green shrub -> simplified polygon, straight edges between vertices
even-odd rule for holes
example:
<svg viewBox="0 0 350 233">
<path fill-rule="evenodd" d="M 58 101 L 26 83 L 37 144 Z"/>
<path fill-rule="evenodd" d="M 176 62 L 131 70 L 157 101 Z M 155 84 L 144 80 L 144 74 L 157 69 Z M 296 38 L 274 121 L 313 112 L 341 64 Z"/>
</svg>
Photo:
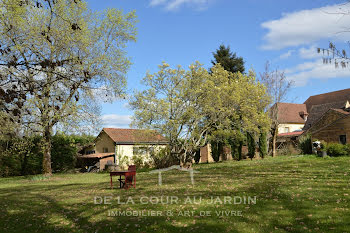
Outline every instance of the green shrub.
<svg viewBox="0 0 350 233">
<path fill-rule="evenodd" d="M 300 154 L 300 150 L 292 145 L 293 144 L 289 144 L 284 146 L 283 147 L 278 149 L 277 152 L 277 154 L 281 156 L 296 155 Z"/>
<path fill-rule="evenodd" d="M 259 142 L 259 149 L 260 157 L 263 158 L 267 156 L 268 150 L 267 137 L 267 133 L 268 132 L 264 131 L 260 133 Z"/>
<path fill-rule="evenodd" d="M 169 148 L 163 148 L 159 150 L 155 150 L 155 151 L 151 153 L 151 157 L 153 164 L 155 168 L 165 168 L 169 167 L 173 165 L 177 165 L 179 164 L 179 160 L 173 156 L 171 156 Z"/>
<path fill-rule="evenodd" d="M 337 143 L 329 143 L 326 145 L 327 155 L 334 157 L 343 156 L 348 156 L 350 155 L 349 151 L 349 147 L 348 145 L 344 145 Z"/>
<path fill-rule="evenodd" d="M 348 155 L 350 155 L 350 144 L 346 144 L 345 146 L 346 148 L 347 153 L 348 151 Z"/>
<path fill-rule="evenodd" d="M 211 144 L 212 154 L 211 152 L 212 156 L 212 157 L 215 162 L 218 162 L 220 159 L 220 155 L 223 150 L 223 144 L 220 142 L 212 142 Z"/>
<path fill-rule="evenodd" d="M 247 140 L 248 152 L 248 156 L 250 159 L 254 158 L 256 149 L 256 145 L 255 141 L 254 136 L 252 133 L 248 133 L 247 131 Z"/>
<path fill-rule="evenodd" d="M 298 144 L 300 151 L 301 149 L 302 154 L 312 154 L 312 143 L 311 136 L 309 133 L 308 135 L 302 136 L 299 138 L 299 144 Z"/>
<path fill-rule="evenodd" d="M 23 138 L 15 137 L 0 141 L 0 177 L 24 175 L 31 175 L 40 174 L 42 171 L 42 159 L 43 157 L 41 144 L 42 140 L 42 136 L 32 136 L 30 137 L 21 137 Z M 77 135 L 68 135 L 58 134 L 52 137 L 51 159 L 53 172 L 64 171 L 74 168 L 76 163 L 76 155 L 78 150 L 82 145 L 87 144 L 93 140 L 93 137 L 84 135 L 83 136 Z"/>
<path fill-rule="evenodd" d="M 76 164 L 76 157 L 78 150 L 76 144 L 75 145 L 76 142 L 74 138 L 76 136 L 68 136 L 66 135 L 60 134 L 52 137 L 52 147 L 51 152 L 52 168 L 53 172 L 59 172 L 68 170 L 74 168 Z"/>
<path fill-rule="evenodd" d="M 42 155 L 40 147 L 40 141 L 42 139 L 38 136 L 31 137 L 24 137 L 22 138 L 16 137 L 0 142 L 0 176 L 2 177 L 24 175 L 28 175 L 41 173 L 42 163 Z"/>
<path fill-rule="evenodd" d="M 237 137 L 233 137 L 229 139 L 229 144 L 231 148 L 231 154 L 233 159 L 237 160 L 241 160 L 242 158 L 242 153 L 243 139 Z"/>
<path fill-rule="evenodd" d="M 132 157 L 132 161 L 134 165 L 135 165 L 137 169 L 145 168 L 149 168 L 151 166 L 149 162 L 145 157 L 144 155 L 133 155 Z"/>
<path fill-rule="evenodd" d="M 30 181 L 40 181 L 50 179 L 50 177 L 49 176 L 41 175 L 35 175 L 28 178 Z"/>
</svg>

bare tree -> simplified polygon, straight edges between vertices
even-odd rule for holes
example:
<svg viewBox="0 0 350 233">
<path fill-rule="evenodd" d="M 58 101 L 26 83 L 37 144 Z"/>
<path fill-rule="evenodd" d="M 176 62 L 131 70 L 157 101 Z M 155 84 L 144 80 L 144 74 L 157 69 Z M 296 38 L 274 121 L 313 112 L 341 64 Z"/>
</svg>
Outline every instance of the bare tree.
<svg viewBox="0 0 350 233">
<path fill-rule="evenodd" d="M 335 68 L 339 67 L 344 68 L 349 67 L 349 65 L 350 57 L 348 57 L 348 53 L 346 49 L 340 49 L 340 48 L 336 46 L 334 42 L 329 42 L 329 48 L 317 48 L 317 53 L 322 53 L 323 57 L 323 63 L 326 64 L 334 64 Z M 343 17 L 348 16 L 350 16 L 350 12 L 349 7 L 345 7 L 345 6 L 349 6 L 350 2 L 349 0 L 348 1 L 342 4 L 340 4 L 337 12 L 324 12 L 327 14 L 334 14 L 339 15 Z M 350 28 L 346 28 L 343 30 L 336 33 L 348 33 L 350 32 Z M 350 41 L 347 42 L 348 46 L 348 52 L 350 49 Z"/>
<path fill-rule="evenodd" d="M 259 81 L 265 85 L 268 93 L 271 99 L 271 103 L 272 103 L 266 111 L 268 111 L 271 119 L 271 137 L 272 157 L 276 156 L 276 144 L 278 132 L 278 127 L 280 123 L 278 117 L 278 103 L 285 101 L 287 97 L 287 95 L 290 90 L 293 82 L 287 79 L 284 72 L 277 69 L 273 70 L 272 71 L 270 63 L 268 60 L 265 65 L 265 69 L 263 73 L 260 73 Z"/>
</svg>

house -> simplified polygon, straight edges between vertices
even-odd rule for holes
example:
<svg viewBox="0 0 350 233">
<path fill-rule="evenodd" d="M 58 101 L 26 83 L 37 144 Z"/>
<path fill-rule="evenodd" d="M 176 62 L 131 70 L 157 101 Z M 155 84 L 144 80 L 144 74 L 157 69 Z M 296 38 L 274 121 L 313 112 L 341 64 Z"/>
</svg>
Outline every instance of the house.
<svg viewBox="0 0 350 233">
<path fill-rule="evenodd" d="M 308 118 L 308 114 L 307 109 L 305 104 L 283 103 L 277 103 L 271 107 L 271 115 L 275 116 L 279 124 L 278 127 L 278 133 L 281 134 L 289 133 L 294 132 L 301 132 L 304 126 L 306 121 Z"/>
<path fill-rule="evenodd" d="M 326 93 L 309 97 L 305 102 L 310 114 L 308 119 L 303 129 L 305 134 L 311 134 L 314 139 L 323 140 L 327 142 L 335 142 L 345 144 L 350 142 L 350 96 L 350 88 L 342 90 Z"/>
<path fill-rule="evenodd" d="M 311 133 L 313 140 L 317 139 L 318 140 L 322 140 L 328 142 L 342 143 L 343 144 L 350 143 L 350 107 L 343 109 L 336 109 L 332 108 L 328 110 L 319 118 L 313 122 L 312 126 L 307 129 L 306 133 Z"/>
<path fill-rule="evenodd" d="M 307 121 L 303 130 L 306 131 L 313 126 L 313 124 L 317 122 L 325 113 L 331 109 L 339 109 L 343 110 L 349 108 L 350 96 L 350 88 L 347 89 L 331 92 L 313 96 L 309 97 L 304 103 L 306 106 L 309 116 Z"/>
<path fill-rule="evenodd" d="M 150 155 L 152 151 L 165 147 L 168 143 L 165 137 L 152 130 L 131 129 L 109 128 L 103 128 L 94 141 L 94 145 L 84 148 L 83 154 L 80 159 L 84 160 L 87 165 L 93 164 L 100 161 L 100 170 L 104 170 L 106 163 L 114 163 L 118 165 L 133 163 L 134 156 L 141 156 L 144 161 L 150 160 Z"/>
</svg>

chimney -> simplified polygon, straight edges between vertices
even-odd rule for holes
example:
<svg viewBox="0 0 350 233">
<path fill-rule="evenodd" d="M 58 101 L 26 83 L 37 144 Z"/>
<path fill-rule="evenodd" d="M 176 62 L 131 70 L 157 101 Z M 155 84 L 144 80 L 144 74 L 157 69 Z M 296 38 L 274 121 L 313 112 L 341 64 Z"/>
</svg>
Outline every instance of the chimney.
<svg viewBox="0 0 350 233">
<path fill-rule="evenodd" d="M 350 105 L 349 101 L 346 101 L 344 108 L 345 111 L 349 111 L 350 109 Z"/>
<path fill-rule="evenodd" d="M 299 114 L 304 120 L 306 123 L 309 114 L 306 112 L 302 111 L 300 112 L 299 113 Z"/>
</svg>

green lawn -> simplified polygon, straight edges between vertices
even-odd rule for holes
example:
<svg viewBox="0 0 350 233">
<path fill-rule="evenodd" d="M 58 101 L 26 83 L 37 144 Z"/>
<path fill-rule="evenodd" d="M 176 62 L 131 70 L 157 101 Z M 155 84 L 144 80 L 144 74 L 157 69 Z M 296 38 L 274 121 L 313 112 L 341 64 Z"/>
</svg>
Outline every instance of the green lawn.
<svg viewBox="0 0 350 233">
<path fill-rule="evenodd" d="M 145 232 L 350 232 L 350 157 L 334 158 L 317 158 L 313 156 L 281 157 L 261 160 L 195 165 L 195 169 L 201 172 L 194 176 L 195 183 L 192 187 L 188 173 L 177 171 L 171 171 L 162 174 L 163 185 L 158 187 L 158 175 L 140 171 L 137 175 L 137 188 L 129 190 L 109 189 L 109 174 L 60 174 L 46 180 L 25 177 L 5 178 L 0 179 L 0 232 Z M 94 204 L 95 196 L 99 202 L 99 197 L 111 197 L 110 204 Z M 239 199 L 256 198 L 256 203 L 239 204 Z M 216 203 L 210 203 L 211 197 L 215 197 Z M 163 196 L 163 203 L 154 203 L 159 200 Z M 131 216 L 114 216 L 124 214 Z M 196 202 L 188 203 L 196 198 Z M 130 204 L 124 204 L 128 199 Z"/>
</svg>

